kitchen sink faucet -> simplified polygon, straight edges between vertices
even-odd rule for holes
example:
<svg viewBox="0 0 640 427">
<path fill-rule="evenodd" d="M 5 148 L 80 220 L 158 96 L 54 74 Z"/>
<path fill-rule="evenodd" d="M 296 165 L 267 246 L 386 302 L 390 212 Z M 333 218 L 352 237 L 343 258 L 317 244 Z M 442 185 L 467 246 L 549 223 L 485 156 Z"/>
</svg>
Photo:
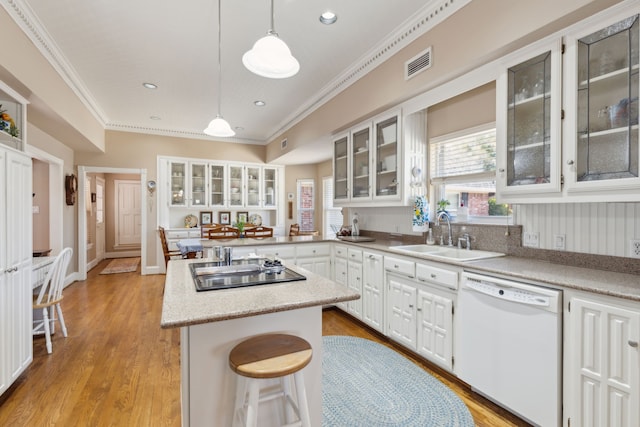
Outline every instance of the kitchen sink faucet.
<svg viewBox="0 0 640 427">
<path fill-rule="evenodd" d="M 435 225 L 438 226 L 440 225 L 440 219 L 444 217 L 446 220 L 448 227 L 448 246 L 453 246 L 450 220 L 450 216 L 446 211 L 442 211 L 438 213 L 436 217 L 436 221 Z"/>
</svg>

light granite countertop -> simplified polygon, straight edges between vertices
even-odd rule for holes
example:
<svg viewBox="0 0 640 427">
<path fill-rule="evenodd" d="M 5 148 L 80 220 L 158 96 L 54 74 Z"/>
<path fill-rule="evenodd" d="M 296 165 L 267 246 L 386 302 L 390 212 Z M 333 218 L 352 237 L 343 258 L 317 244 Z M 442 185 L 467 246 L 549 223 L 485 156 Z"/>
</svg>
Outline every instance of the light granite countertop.
<svg viewBox="0 0 640 427">
<path fill-rule="evenodd" d="M 165 284 L 161 322 L 161 328 L 172 328 L 260 315 L 270 313 L 304 308 L 359 299 L 360 295 L 344 286 L 294 265 L 287 265 L 287 267 L 305 276 L 307 280 L 265 285 L 211 291 L 197 292 L 188 265 L 192 262 L 202 262 L 201 258 L 190 260 L 173 260 L 169 262 Z"/>
</svg>

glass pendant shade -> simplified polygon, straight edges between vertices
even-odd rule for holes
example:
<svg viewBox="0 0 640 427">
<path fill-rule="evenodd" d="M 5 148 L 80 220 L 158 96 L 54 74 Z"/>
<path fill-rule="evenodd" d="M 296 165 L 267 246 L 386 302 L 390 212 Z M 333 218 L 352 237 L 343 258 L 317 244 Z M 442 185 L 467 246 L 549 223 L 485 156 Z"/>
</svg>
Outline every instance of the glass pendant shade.
<svg viewBox="0 0 640 427">
<path fill-rule="evenodd" d="M 252 72 L 258 75 L 269 78 L 287 78 L 296 74 L 299 70 L 300 66 L 295 57 L 293 57 L 290 50 L 284 41 L 280 39 L 276 33 L 269 31 L 266 36 L 260 39 L 254 44 L 253 48 L 244 54 L 242 60 L 246 68 Z"/>
<path fill-rule="evenodd" d="M 222 116 L 218 114 L 215 119 L 210 122 L 208 126 L 203 132 L 208 135 L 216 137 L 230 137 L 235 135 L 235 132 L 231 128 L 229 124 Z"/>
</svg>

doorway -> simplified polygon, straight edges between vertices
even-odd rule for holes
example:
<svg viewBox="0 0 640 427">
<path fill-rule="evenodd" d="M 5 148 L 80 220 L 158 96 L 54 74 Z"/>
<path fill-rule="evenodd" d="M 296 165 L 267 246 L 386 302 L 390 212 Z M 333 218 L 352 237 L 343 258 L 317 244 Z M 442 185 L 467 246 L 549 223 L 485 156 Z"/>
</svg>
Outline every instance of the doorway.
<svg viewBox="0 0 640 427">
<path fill-rule="evenodd" d="M 139 188 L 147 179 L 147 169 L 142 169 L 122 168 L 78 166 L 78 183 L 82 187 L 78 189 L 78 212 L 87 212 L 87 204 L 92 204 L 91 195 L 91 191 L 87 192 L 86 185 L 87 174 L 135 174 L 140 176 Z M 88 268 L 87 257 L 87 215 L 78 215 L 78 268 L 79 280 L 86 280 Z M 147 202 L 143 191 L 139 190 L 136 197 L 139 199 L 138 205 L 140 209 L 139 224 L 139 228 L 141 231 L 139 239 L 141 262 L 141 275 L 147 274 L 147 242 L 143 231 L 147 229 Z M 97 204 L 97 190 L 96 192 L 96 206 Z M 106 202 L 105 198 L 102 203 Z"/>
</svg>

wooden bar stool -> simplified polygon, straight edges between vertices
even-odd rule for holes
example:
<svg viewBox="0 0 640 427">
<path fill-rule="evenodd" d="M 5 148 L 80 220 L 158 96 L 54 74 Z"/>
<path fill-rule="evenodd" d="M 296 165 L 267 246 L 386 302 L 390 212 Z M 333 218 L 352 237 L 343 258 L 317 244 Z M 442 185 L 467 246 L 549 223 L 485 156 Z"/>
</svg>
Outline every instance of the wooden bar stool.
<svg viewBox="0 0 640 427">
<path fill-rule="evenodd" d="M 312 347 L 306 340 L 296 336 L 284 334 L 266 334 L 247 339 L 234 347 L 229 356 L 229 364 L 232 370 L 238 375 L 237 379 L 236 400 L 234 411 L 234 426 L 237 419 L 244 420 L 246 426 L 257 426 L 258 412 L 258 406 L 260 402 L 276 398 L 282 398 L 287 426 L 310 426 L 310 418 L 302 369 L 310 363 L 312 356 Z M 273 392 L 263 395 L 260 385 L 260 379 L 280 378 L 280 386 Z M 295 399 L 291 392 L 291 376 L 295 385 Z M 292 423 L 292 410 L 299 420 Z"/>
</svg>

